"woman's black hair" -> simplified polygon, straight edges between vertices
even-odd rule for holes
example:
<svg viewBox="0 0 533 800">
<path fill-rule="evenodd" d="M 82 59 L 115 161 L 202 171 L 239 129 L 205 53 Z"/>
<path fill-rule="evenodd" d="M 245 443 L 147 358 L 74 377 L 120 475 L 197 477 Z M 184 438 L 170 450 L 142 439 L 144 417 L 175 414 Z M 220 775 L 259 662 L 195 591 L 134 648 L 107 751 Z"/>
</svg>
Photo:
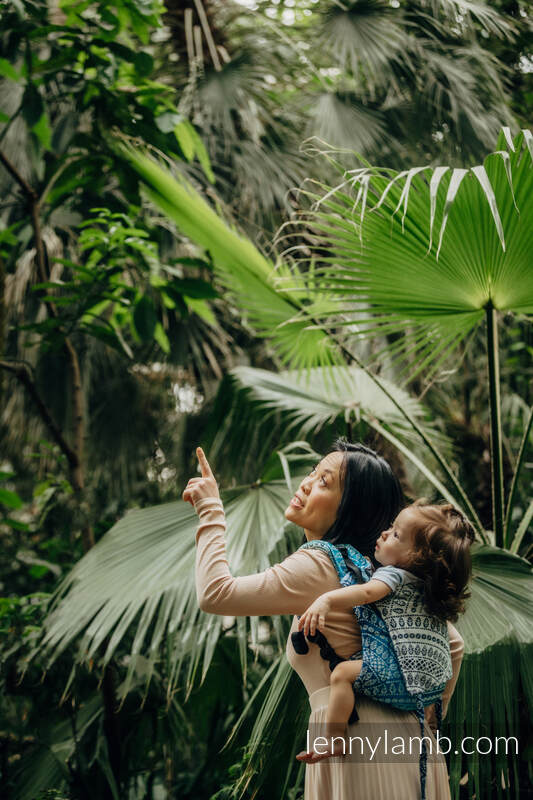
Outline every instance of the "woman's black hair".
<svg viewBox="0 0 533 800">
<path fill-rule="evenodd" d="M 387 461 L 371 449 L 360 443 L 351 443 L 342 438 L 335 441 L 330 452 L 343 452 L 343 461 L 340 472 L 343 491 L 335 522 L 321 539 L 336 544 L 351 544 L 364 555 L 373 558 L 375 544 L 381 533 L 388 528 L 404 506 L 403 493 L 397 478 Z"/>
</svg>

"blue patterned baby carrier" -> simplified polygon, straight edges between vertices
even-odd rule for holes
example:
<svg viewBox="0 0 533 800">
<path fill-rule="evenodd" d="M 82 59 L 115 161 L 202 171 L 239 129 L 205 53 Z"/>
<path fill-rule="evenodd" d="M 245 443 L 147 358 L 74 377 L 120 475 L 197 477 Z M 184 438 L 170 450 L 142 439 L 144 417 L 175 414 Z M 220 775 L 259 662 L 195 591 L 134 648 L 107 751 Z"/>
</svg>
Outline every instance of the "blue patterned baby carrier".
<svg viewBox="0 0 533 800">
<path fill-rule="evenodd" d="M 426 742 L 424 736 L 424 707 L 435 703 L 439 727 L 441 715 L 441 698 L 444 687 L 452 672 L 447 625 L 426 612 L 423 605 L 423 595 L 418 581 L 404 584 L 385 598 L 375 603 L 353 607 L 360 625 L 363 650 L 352 655 L 349 660 L 362 659 L 362 670 L 353 685 L 354 692 L 402 710 L 415 710 L 419 722 L 422 744 L 420 760 L 421 799 L 425 800 L 427 765 Z M 314 540 L 302 545 L 299 549 L 320 549 L 327 553 L 336 569 L 342 587 L 367 582 L 372 576 L 372 566 L 352 545 L 334 545 L 328 541 Z M 306 638 L 320 646 L 320 655 L 328 661 L 331 671 L 344 659 L 337 655 L 319 630 Z M 301 654 L 309 651 L 303 631 L 291 634 L 295 651 Z M 349 720 L 350 724 L 359 720 L 355 705 Z"/>
</svg>

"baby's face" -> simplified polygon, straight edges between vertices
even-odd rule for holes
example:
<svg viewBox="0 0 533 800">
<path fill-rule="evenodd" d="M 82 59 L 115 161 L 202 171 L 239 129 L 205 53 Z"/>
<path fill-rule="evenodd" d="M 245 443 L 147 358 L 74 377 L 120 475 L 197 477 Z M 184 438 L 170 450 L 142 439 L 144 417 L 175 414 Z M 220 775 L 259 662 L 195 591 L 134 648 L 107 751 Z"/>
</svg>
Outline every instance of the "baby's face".
<svg viewBox="0 0 533 800">
<path fill-rule="evenodd" d="M 377 561 L 384 566 L 395 566 L 404 568 L 408 568 L 410 557 L 412 553 L 413 543 L 413 511 L 407 507 L 398 515 L 390 529 L 382 533 L 376 544 L 374 555 Z"/>
</svg>

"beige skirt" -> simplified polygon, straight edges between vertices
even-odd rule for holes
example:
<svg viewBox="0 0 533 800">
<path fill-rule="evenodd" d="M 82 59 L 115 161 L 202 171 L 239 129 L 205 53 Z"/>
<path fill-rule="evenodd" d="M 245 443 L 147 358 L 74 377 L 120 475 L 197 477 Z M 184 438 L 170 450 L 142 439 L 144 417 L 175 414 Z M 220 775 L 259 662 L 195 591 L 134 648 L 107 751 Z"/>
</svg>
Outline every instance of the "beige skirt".
<svg viewBox="0 0 533 800">
<path fill-rule="evenodd" d="M 306 765 L 305 782 L 305 800 L 407 800 L 419 800 L 421 796 L 419 763 L 420 741 L 420 727 L 413 712 L 400 711 L 361 697 L 357 701 L 359 721 L 347 727 L 345 755 L 325 759 L 313 764 Z M 426 800 L 450 800 L 449 780 L 446 763 L 443 754 L 436 754 L 436 742 L 427 724 L 424 731 L 433 750 L 427 761 Z M 309 696 L 311 711 L 307 733 L 306 749 L 311 749 L 317 738 L 326 734 L 325 723 L 330 688 L 325 686 Z M 325 740 L 318 739 L 319 747 L 325 747 Z"/>
</svg>

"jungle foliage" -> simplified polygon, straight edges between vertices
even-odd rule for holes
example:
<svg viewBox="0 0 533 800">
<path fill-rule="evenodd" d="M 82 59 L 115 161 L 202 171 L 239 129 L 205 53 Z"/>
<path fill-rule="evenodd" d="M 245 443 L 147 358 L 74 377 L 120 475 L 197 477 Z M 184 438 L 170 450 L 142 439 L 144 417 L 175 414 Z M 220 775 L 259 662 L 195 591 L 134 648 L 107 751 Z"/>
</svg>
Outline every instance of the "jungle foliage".
<svg viewBox="0 0 533 800">
<path fill-rule="evenodd" d="M 204 445 L 223 488 L 229 525 L 228 556 L 235 575 L 263 570 L 298 547 L 301 534 L 282 518 L 291 488 L 339 433 L 374 445 L 387 456 L 400 476 L 406 495 L 449 498 L 471 516 L 478 530 L 471 604 L 461 623 L 467 654 L 447 725 L 454 734 L 517 734 L 525 744 L 523 758 L 449 760 L 453 797 L 518 796 L 528 791 L 531 769 L 527 717 L 533 708 L 531 617 L 532 492 L 531 451 L 533 354 L 531 266 L 533 143 L 527 125 L 532 111 L 531 19 L 523 2 L 469 3 L 452 0 L 225 2 L 214 0 L 2 0 L 0 4 L 0 545 L 0 780 L 13 800 L 54 798 L 299 797 L 304 772 L 294 759 L 306 726 L 306 695 L 283 658 L 289 619 L 216 618 L 198 611 L 193 580 L 195 515 L 176 497 L 195 468 L 194 445 Z"/>
</svg>

